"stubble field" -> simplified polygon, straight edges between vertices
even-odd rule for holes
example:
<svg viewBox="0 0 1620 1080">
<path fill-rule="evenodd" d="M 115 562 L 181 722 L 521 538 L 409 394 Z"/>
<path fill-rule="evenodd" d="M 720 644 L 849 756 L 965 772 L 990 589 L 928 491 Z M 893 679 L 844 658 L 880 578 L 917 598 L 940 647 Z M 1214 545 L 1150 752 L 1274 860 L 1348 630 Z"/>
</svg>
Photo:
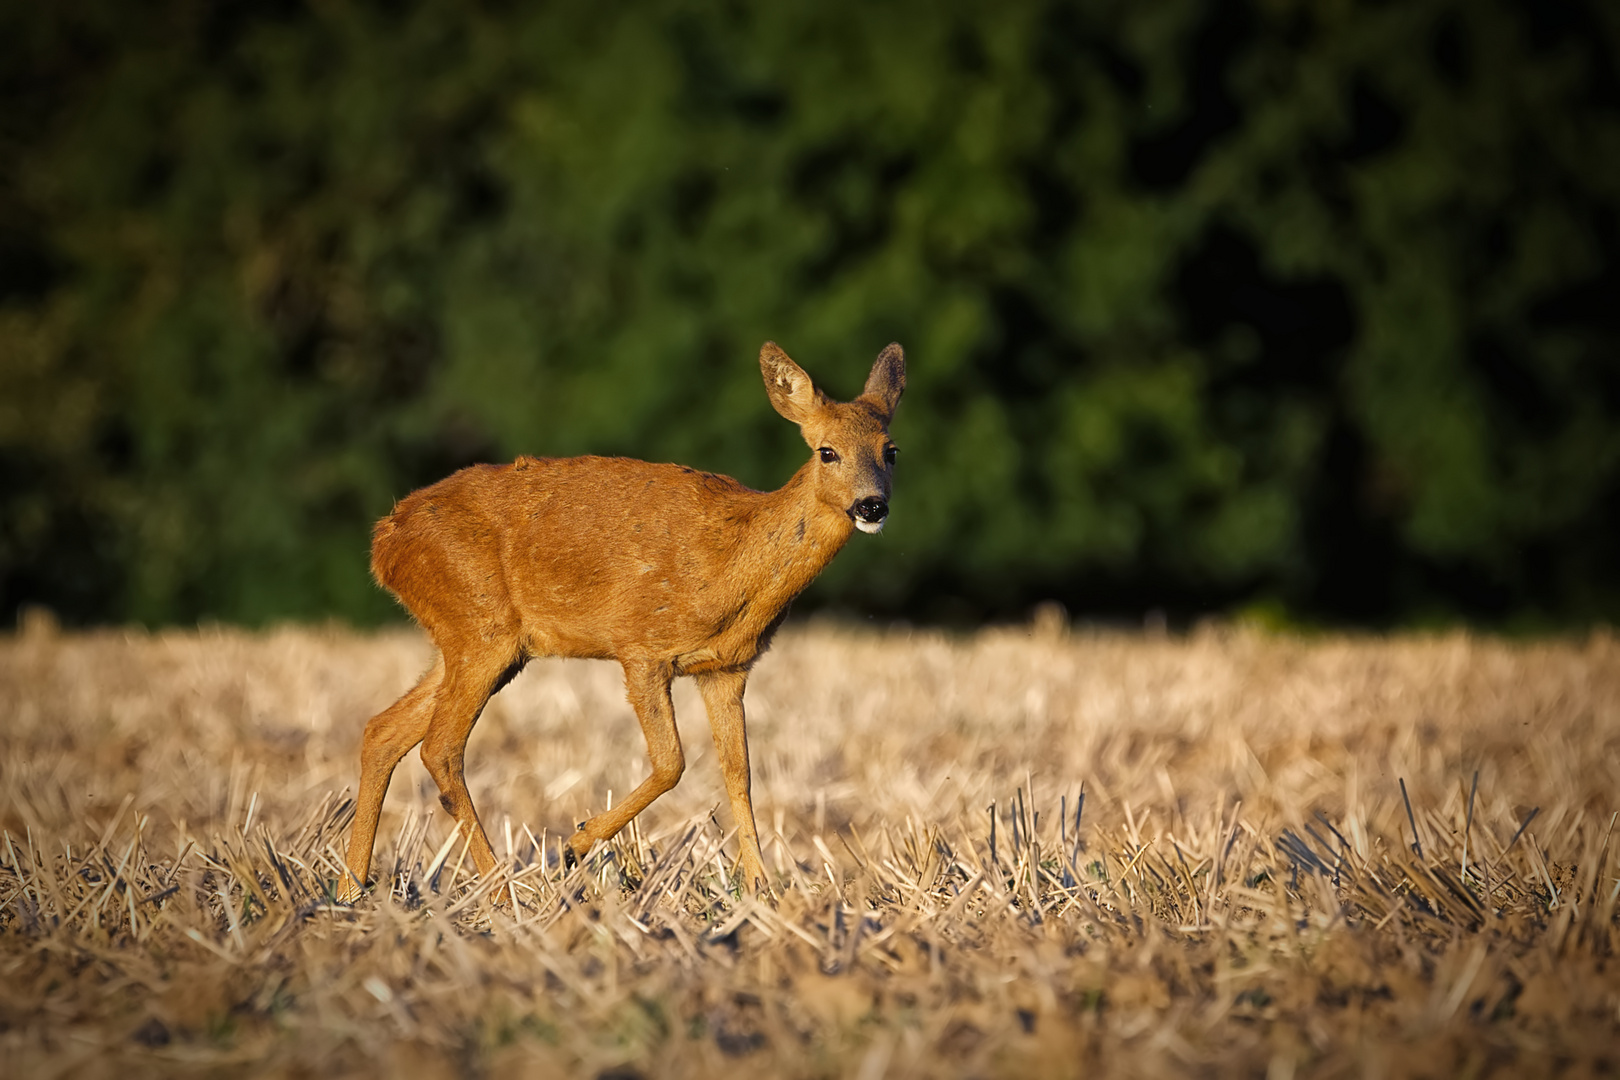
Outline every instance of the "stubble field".
<svg viewBox="0 0 1620 1080">
<path fill-rule="evenodd" d="M 556 861 L 558 835 L 646 775 L 645 751 L 612 664 L 537 662 L 491 703 L 468 748 L 468 781 L 509 877 L 475 880 L 415 754 L 396 773 L 379 834 L 375 892 L 351 908 L 333 904 L 362 724 L 425 669 L 431 653 L 414 630 L 361 635 L 335 630 L 57 635 L 47 626 L 0 641 L 0 1052 L 7 1075 L 584 1076 L 1297 1076 L 1595 1075 L 1620 1070 L 1620 837 L 1620 645 L 1610 634 L 1525 645 L 1465 636 L 1299 640 L 1219 628 L 1180 637 L 1071 632 L 1053 623 L 965 636 L 791 626 L 757 667 L 747 695 L 757 812 L 779 897 L 763 903 L 727 891 L 730 822 L 700 701 L 684 682 L 675 697 L 689 762 L 685 778 L 614 845 L 568 876 Z"/>
</svg>

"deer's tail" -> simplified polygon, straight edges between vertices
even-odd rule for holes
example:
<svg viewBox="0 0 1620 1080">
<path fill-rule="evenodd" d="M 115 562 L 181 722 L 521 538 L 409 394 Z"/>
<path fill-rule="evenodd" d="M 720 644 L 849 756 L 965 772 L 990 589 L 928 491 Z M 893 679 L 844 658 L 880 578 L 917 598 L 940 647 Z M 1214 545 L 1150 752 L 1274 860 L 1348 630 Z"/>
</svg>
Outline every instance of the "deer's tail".
<svg viewBox="0 0 1620 1080">
<path fill-rule="evenodd" d="M 374 527 L 372 540 L 370 566 L 373 577 L 382 586 L 397 593 L 395 586 L 399 565 L 403 552 L 402 518 L 409 511 L 404 507 L 396 507 L 394 512 L 378 521 Z"/>
</svg>

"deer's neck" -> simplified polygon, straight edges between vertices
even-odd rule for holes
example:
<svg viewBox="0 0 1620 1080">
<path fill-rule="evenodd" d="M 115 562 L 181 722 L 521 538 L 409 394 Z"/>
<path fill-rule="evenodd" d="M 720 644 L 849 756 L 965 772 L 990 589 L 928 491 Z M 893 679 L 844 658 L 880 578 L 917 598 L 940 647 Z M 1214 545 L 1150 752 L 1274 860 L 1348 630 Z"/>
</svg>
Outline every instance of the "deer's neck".
<svg viewBox="0 0 1620 1080">
<path fill-rule="evenodd" d="M 774 614 L 807 587 L 846 543 L 854 529 L 849 515 L 816 499 L 812 471 L 817 463 L 812 458 L 778 491 L 764 493 L 750 526 L 749 545 L 760 557 L 753 559 L 750 594 Z"/>
</svg>

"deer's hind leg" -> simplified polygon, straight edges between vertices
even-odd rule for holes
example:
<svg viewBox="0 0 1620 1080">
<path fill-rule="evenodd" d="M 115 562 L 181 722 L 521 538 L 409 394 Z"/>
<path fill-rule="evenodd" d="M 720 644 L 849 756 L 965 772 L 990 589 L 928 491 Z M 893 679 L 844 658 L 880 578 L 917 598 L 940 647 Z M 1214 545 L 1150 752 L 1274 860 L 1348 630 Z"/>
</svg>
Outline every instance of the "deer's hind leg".
<svg viewBox="0 0 1620 1080">
<path fill-rule="evenodd" d="M 440 803 L 455 818 L 459 833 L 469 838 L 469 848 L 480 875 L 488 875 L 496 869 L 497 861 L 478 816 L 464 779 L 464 757 L 467 741 L 489 698 L 520 672 L 525 661 L 514 639 L 509 649 L 497 649 L 484 646 L 474 653 L 447 652 L 445 675 L 422 745 L 421 758 L 440 791 Z"/>
<path fill-rule="evenodd" d="M 404 755 L 424 738 L 433 715 L 435 697 L 442 683 L 445 669 L 441 654 L 414 687 L 367 723 L 362 740 L 360 777 L 355 816 L 346 861 L 346 873 L 339 886 L 338 899 L 347 904 L 362 895 L 369 872 L 380 811 L 393 771 Z"/>
</svg>

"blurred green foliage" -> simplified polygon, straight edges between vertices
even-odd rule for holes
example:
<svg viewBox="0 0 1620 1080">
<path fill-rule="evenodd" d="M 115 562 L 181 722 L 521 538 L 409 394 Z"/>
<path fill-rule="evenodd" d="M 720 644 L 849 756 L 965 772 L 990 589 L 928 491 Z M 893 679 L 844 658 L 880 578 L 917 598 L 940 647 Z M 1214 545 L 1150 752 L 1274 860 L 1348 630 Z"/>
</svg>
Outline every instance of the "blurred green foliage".
<svg viewBox="0 0 1620 1080">
<path fill-rule="evenodd" d="M 776 487 L 808 452 L 765 401 L 753 355 L 775 338 L 835 396 L 851 396 L 883 343 L 907 346 L 911 386 L 894 428 L 903 453 L 890 528 L 877 543 L 857 537 L 807 599 L 857 610 L 943 619 L 1015 613 L 1050 595 L 1081 613 L 1255 606 L 1375 624 L 1443 617 L 1569 622 L 1620 615 L 1620 259 L 1620 7 L 1489 0 L 1007 3 L 394 3 L 228 4 L 70 0 L 0 9 L 0 602 L 47 602 L 73 621 L 387 617 L 391 603 L 365 575 L 369 524 L 407 491 L 472 461 L 600 451 L 679 461 Z"/>
</svg>

